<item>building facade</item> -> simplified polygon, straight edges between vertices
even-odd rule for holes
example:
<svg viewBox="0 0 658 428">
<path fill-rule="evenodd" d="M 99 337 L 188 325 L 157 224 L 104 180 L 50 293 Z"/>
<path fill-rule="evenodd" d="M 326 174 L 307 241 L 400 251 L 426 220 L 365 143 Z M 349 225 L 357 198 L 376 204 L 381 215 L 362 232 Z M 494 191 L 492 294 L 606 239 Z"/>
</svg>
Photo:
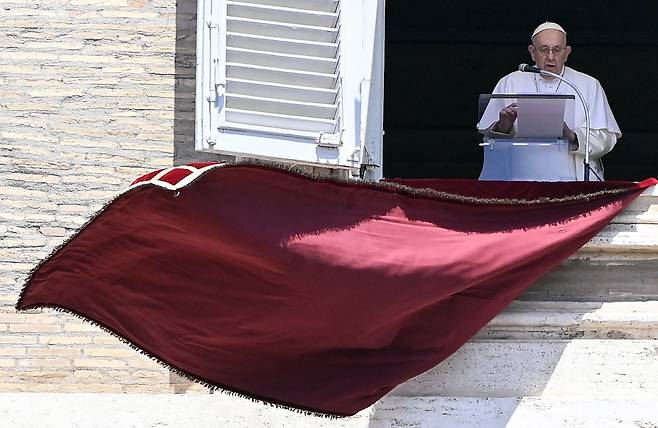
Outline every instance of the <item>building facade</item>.
<svg viewBox="0 0 658 428">
<path fill-rule="evenodd" d="M 172 406 L 216 405 L 208 396 L 194 401 L 169 402 L 169 394 L 209 394 L 208 388 L 179 377 L 100 329 L 73 316 L 46 309 L 17 313 L 13 307 L 31 270 L 73 234 L 142 173 L 188 162 L 219 159 L 217 154 L 195 151 L 195 117 L 197 2 L 191 0 L 0 0 L 0 83 L 0 340 L 0 393 L 30 393 L 33 400 L 53 392 L 82 393 L 158 394 Z M 552 409 L 578 421 L 575 409 L 555 398 L 563 394 L 581 401 L 590 396 L 606 418 L 606 403 L 616 403 L 643 421 L 652 421 L 651 405 L 638 413 L 639 404 L 658 399 L 658 371 L 655 340 L 658 334 L 658 192 L 651 188 L 618 219 L 574 257 L 532 289 L 456 355 L 422 378 L 402 386 L 380 405 L 353 419 L 339 422 L 311 420 L 326 426 L 389 426 L 413 420 L 421 424 L 440 423 L 445 420 L 475 422 L 486 416 L 494 427 L 511 422 L 516 411 L 536 417 Z M 225 420 L 212 413 L 213 423 L 273 420 L 308 427 L 303 416 L 261 409 L 246 400 L 237 401 L 247 410 L 225 410 Z M 132 404 L 119 398 L 115 411 Z M 30 404 L 11 395 L 11 403 Z M 103 409 L 90 398 L 90 409 Z M 516 384 L 503 381 L 516 376 L 520 379 Z M 180 426 L 198 419 L 183 419 Z"/>
<path fill-rule="evenodd" d="M 13 392 L 75 391 L 80 392 L 208 392 L 205 388 L 178 377 L 102 331 L 74 317 L 47 310 L 18 313 L 12 308 L 30 271 L 142 173 L 186 162 L 211 158 L 194 152 L 194 116 L 196 1 L 161 0 L 66 0 L 30 1 L 2 1 L 1 19 L 3 60 L 0 66 L 0 122 L 0 291 L 0 391 Z"/>
</svg>

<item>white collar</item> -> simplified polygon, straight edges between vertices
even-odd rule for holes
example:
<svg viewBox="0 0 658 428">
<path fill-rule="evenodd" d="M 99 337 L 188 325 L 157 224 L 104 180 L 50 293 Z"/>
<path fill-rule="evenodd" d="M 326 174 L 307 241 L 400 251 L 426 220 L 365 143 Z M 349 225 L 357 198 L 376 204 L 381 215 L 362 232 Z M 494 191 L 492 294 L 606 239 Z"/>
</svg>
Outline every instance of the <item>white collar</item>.
<svg viewBox="0 0 658 428">
<path fill-rule="evenodd" d="M 551 90 L 556 94 L 560 87 L 561 86 L 562 80 L 556 78 L 550 79 L 545 78 L 539 74 L 534 74 L 534 80 L 536 91 L 537 93 L 541 93 L 546 91 L 547 90 Z M 563 77 L 566 67 L 564 65 L 559 75 Z M 545 90 L 544 91 L 540 90 L 540 88 Z"/>
<path fill-rule="evenodd" d="M 547 83 L 551 83 L 557 80 L 558 81 L 560 80 L 555 78 L 551 79 L 547 79 L 537 73 L 536 75 L 535 73 L 535 78 L 539 77 L 539 81 L 545 82 Z M 566 68 L 566 65 L 563 65 L 563 67 L 560 73 L 557 73 L 562 77 L 564 77 L 565 72 Z M 535 66 L 536 68 L 536 63 Z"/>
</svg>

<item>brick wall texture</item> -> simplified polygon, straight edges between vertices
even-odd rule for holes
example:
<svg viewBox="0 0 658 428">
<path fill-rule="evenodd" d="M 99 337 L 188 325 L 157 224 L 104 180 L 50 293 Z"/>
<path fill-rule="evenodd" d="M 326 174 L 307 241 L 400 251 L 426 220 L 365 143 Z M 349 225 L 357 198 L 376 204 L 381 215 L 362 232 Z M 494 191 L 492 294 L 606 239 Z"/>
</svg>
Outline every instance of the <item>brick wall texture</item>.
<svg viewBox="0 0 658 428">
<path fill-rule="evenodd" d="M 61 244 L 136 177 L 151 170 L 193 160 L 196 0 L 0 0 L 0 243 L 0 392 L 156 392 L 207 393 L 206 389 L 173 374 L 96 327 L 77 318 L 50 310 L 35 310 L 28 313 L 15 313 L 14 304 L 30 270 L 56 247 Z"/>
</svg>

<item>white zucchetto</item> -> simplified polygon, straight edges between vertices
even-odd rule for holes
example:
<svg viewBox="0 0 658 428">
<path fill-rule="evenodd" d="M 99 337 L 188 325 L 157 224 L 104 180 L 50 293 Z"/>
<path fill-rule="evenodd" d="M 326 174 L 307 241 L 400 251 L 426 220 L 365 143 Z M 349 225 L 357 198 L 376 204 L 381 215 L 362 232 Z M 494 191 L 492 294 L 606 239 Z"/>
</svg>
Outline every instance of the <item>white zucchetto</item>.
<svg viewBox="0 0 658 428">
<path fill-rule="evenodd" d="M 537 27 L 532 34 L 531 39 L 531 40 L 540 32 L 548 29 L 552 29 L 557 30 L 565 34 L 566 37 L 566 32 L 563 28 L 563 27 L 556 23 L 552 22 L 544 22 Z"/>
</svg>

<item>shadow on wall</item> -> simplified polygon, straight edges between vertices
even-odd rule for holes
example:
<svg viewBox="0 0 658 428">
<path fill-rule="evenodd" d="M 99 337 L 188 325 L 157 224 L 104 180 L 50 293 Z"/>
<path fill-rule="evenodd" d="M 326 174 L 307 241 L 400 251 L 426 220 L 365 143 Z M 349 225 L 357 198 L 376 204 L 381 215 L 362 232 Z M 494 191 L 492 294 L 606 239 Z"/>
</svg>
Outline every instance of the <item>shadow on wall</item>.
<svg viewBox="0 0 658 428">
<path fill-rule="evenodd" d="M 188 379 L 177 374 L 177 373 L 170 371 L 169 374 L 169 384 L 171 387 L 171 391 L 175 394 L 186 394 L 191 387 L 193 390 L 196 384 Z M 208 393 L 212 394 L 212 390 L 208 389 Z M 199 392 L 197 387 L 197 391 L 191 391 L 190 392 Z"/>
<path fill-rule="evenodd" d="M 400 385 L 373 406 L 369 428 L 396 426 L 471 426 L 495 428 L 511 425 L 524 427 L 531 418 L 556 418 L 554 426 L 563 424 L 561 417 L 578 419 L 581 411 L 577 405 L 570 407 L 571 400 L 587 399 L 601 402 L 616 397 L 633 397 L 647 394 L 646 373 L 650 372 L 644 361 L 655 361 L 655 350 L 643 346 L 642 341 L 655 338 L 655 332 L 619 313 L 619 303 L 656 300 L 656 291 L 643 278 L 656 270 L 646 262 L 629 261 L 610 266 L 605 262 L 573 260 L 565 262 L 562 266 L 541 279 L 453 355 L 432 369 Z M 635 263 L 637 273 L 632 273 Z M 636 358 L 644 363 L 634 363 Z"/>
<path fill-rule="evenodd" d="M 196 49 L 197 5 L 196 0 L 178 0 L 176 12 L 176 29 L 174 115 L 174 155 L 173 164 L 178 165 L 195 162 L 227 160 L 226 157 L 208 153 L 196 152 L 194 147 L 195 127 Z"/>
<path fill-rule="evenodd" d="M 393 426 L 475 426 L 491 428 L 505 427 L 509 424 L 525 397 L 538 397 L 550 386 L 551 379 L 559 364 L 567 345 L 566 341 L 543 344 L 538 342 L 488 341 L 475 340 L 467 343 L 458 351 L 436 367 L 400 385 L 373 406 L 369 428 L 381 428 Z"/>
</svg>

